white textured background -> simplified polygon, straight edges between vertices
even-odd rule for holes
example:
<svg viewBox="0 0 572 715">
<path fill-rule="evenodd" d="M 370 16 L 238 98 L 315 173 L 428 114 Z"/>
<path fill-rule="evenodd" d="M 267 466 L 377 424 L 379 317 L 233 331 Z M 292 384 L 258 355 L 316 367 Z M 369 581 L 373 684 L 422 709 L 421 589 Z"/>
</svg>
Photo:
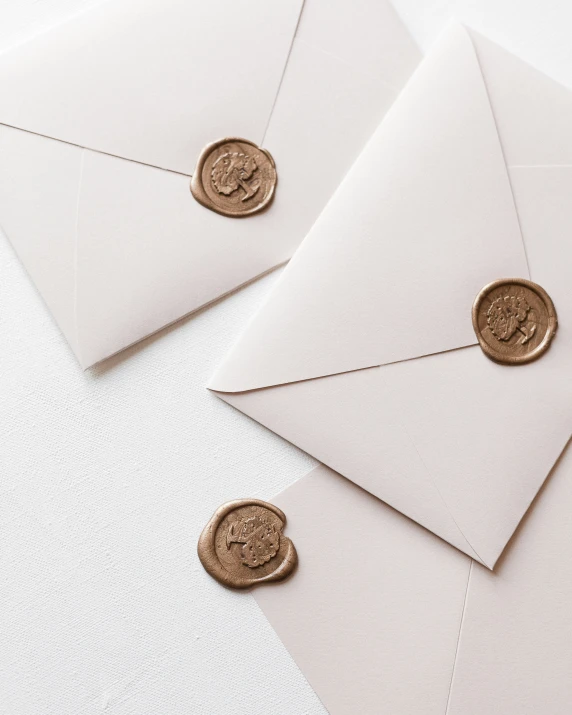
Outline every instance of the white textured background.
<svg viewBox="0 0 572 715">
<path fill-rule="evenodd" d="M 248 594 L 227 592 L 204 574 L 194 552 L 198 534 L 216 506 L 229 499 L 249 496 L 269 498 L 314 466 L 310 459 L 208 394 L 204 387 L 215 366 L 278 276 L 272 275 L 87 374 L 81 372 L 4 238 L 0 235 L 0 715 L 317 715 L 325 711 Z M 395 4 L 421 46 L 426 49 L 451 14 L 480 30 L 572 88 L 572 2 L 561 0 L 396 0 Z M 0 50 L 22 40 L 101 0 L 0 0 Z"/>
</svg>

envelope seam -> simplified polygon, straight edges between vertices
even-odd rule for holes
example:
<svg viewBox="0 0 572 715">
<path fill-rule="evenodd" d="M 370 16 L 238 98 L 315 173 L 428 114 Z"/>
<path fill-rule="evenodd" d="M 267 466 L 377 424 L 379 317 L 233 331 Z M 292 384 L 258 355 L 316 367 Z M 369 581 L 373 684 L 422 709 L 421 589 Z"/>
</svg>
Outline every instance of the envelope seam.
<svg viewBox="0 0 572 715">
<path fill-rule="evenodd" d="M 79 337 L 78 304 L 78 270 L 79 248 L 79 224 L 80 204 L 84 170 L 86 148 L 81 148 L 80 165 L 76 206 L 73 267 L 74 273 L 73 300 L 73 311 L 75 340 L 78 359 L 81 365 L 83 366 L 81 347 Z"/>
<path fill-rule="evenodd" d="M 448 715 L 450 707 L 455 673 L 460 648 L 460 644 L 467 606 L 469 589 L 474 562 L 472 560 L 470 563 L 462 609 L 453 663 L 445 711 L 444 715 Z"/>
<path fill-rule="evenodd" d="M 76 143 L 38 132 L 27 129 L 14 125 L 0 122 L 0 126 L 8 127 L 8 128 L 27 133 L 36 136 L 78 148 L 85 151 L 89 151 L 106 156 L 140 165 L 186 177 L 187 178 L 192 178 L 192 174 L 189 174 L 164 167 L 123 156 L 91 147 L 81 145 Z"/>
<path fill-rule="evenodd" d="M 326 704 L 322 699 L 314 686 L 310 681 L 285 643 L 266 614 L 264 610 L 258 601 L 254 593 L 250 593 L 252 599 L 270 627 L 278 637 L 279 642 L 301 674 L 307 684 L 311 689 L 313 693 L 324 708 L 327 709 Z"/>
<path fill-rule="evenodd" d="M 282 267 L 290 260 L 286 259 L 280 263 L 267 269 L 226 292 L 193 309 L 187 313 L 163 325 L 147 335 L 143 338 L 139 338 L 104 357 L 98 359 L 85 368 L 99 367 L 108 360 L 124 355 L 127 357 L 126 351 L 137 346 L 143 347 L 147 341 L 152 339 L 164 331 L 167 331 L 183 321 L 195 317 L 203 311 L 208 309 L 248 286 Z M 207 385 L 206 389 L 211 390 Z"/>
<path fill-rule="evenodd" d="M 425 358 L 466 349 L 477 347 L 478 343 L 475 337 L 475 342 L 456 347 L 416 356 L 409 358 L 404 358 L 393 360 L 389 362 L 369 364 L 361 367 L 351 369 L 347 369 L 336 372 L 323 374 L 297 379 L 293 379 L 285 382 L 266 384 L 257 386 L 231 390 L 212 387 L 212 383 L 217 376 L 222 366 L 222 363 L 216 371 L 208 385 L 208 389 L 225 394 L 235 394 L 259 391 L 274 387 L 283 386 L 331 377 L 380 368 L 401 363 L 421 360 Z M 248 330 L 250 324 L 256 316 L 256 314 L 252 315 L 243 332 L 244 335 Z M 225 359 L 224 363 L 229 359 L 234 347 L 233 347 Z M 288 263 L 288 259 L 281 264 L 274 267 L 277 268 Z"/>
<path fill-rule="evenodd" d="M 305 7 L 305 0 L 302 3 L 290 45 L 282 71 L 275 96 L 269 113 L 267 122 L 262 135 L 260 146 L 264 147 L 264 143 L 272 118 L 280 93 L 286 73 L 298 31 Z"/>
<path fill-rule="evenodd" d="M 531 278 L 530 266 L 522 225 L 515 194 L 510 175 L 509 168 L 501 138 L 497 121 L 491 100 L 490 94 L 477 51 L 473 42 L 472 38 L 470 38 L 472 48 L 481 76 L 483 84 L 487 97 L 489 107 L 495 128 L 497 137 L 505 168 L 508 183 L 510 190 L 515 213 L 528 272 L 528 277 Z"/>
<path fill-rule="evenodd" d="M 419 450 L 406 425 L 402 422 L 401 424 L 408 437 L 432 484 L 443 504 L 446 510 L 456 527 L 459 533 L 480 562 L 488 568 L 488 566 L 471 543 L 457 522 L 453 514 L 441 492 L 431 472 L 425 462 Z"/>
</svg>

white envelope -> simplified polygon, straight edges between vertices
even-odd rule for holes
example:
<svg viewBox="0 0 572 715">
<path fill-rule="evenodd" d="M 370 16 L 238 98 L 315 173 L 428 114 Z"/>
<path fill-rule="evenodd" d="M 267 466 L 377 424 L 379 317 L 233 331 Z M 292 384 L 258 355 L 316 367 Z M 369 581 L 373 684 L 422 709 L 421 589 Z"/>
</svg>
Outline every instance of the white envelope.
<svg viewBox="0 0 572 715">
<path fill-rule="evenodd" d="M 491 569 L 569 438 L 572 428 L 572 295 L 569 288 L 572 260 L 572 93 L 482 37 L 453 23 L 416 71 L 301 246 L 268 299 L 217 372 L 210 387 L 229 402 Z M 511 276 L 529 278 L 543 286 L 555 301 L 560 327 L 550 350 L 537 362 L 518 366 L 495 365 L 476 345 L 470 310 L 477 292 L 492 280 Z"/>
<path fill-rule="evenodd" d="M 0 222 L 82 365 L 88 367 L 288 260 L 416 65 L 420 55 L 391 6 L 385 1 L 306 0 L 301 16 L 303 0 L 116 0 L 108 1 L 0 56 Z M 197 203 L 189 192 L 190 176 L 203 146 L 225 136 L 242 136 L 268 148 L 278 164 L 278 185 L 275 201 L 266 213 L 237 221 L 215 214 Z"/>
<path fill-rule="evenodd" d="M 294 541 L 299 557 L 299 568 L 287 583 L 257 587 L 252 594 L 280 638 L 331 715 L 410 715 L 569 715 L 572 695 L 572 519 L 572 451 L 568 448 L 493 573 L 453 549 L 345 479 L 321 466 L 272 500 L 287 516 L 286 534 Z"/>
</svg>

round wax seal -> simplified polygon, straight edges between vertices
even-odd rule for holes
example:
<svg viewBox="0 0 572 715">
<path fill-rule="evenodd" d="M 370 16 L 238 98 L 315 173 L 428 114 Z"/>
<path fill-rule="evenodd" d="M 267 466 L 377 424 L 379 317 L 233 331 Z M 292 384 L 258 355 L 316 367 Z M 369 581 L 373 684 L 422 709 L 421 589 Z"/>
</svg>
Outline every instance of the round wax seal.
<svg viewBox="0 0 572 715">
<path fill-rule="evenodd" d="M 292 541 L 283 535 L 286 518 L 283 512 L 272 504 L 259 500 L 248 499 L 229 502 L 219 507 L 202 532 L 198 544 L 198 554 L 202 564 L 210 575 L 224 585 L 235 588 L 246 588 L 263 582 L 278 581 L 284 579 L 291 574 L 297 563 L 297 553 Z"/>
<path fill-rule="evenodd" d="M 223 215 L 233 217 L 242 217 L 258 213 L 268 206 L 273 197 L 277 181 L 276 167 L 273 159 L 269 152 L 247 140 L 238 138 L 226 138 L 208 145 L 201 153 L 191 181 L 191 191 L 195 199 L 208 208 Z"/>
<path fill-rule="evenodd" d="M 480 345 L 486 355 L 497 362 L 510 365 L 526 363 L 538 358 L 548 349 L 557 330 L 557 314 L 552 300 L 543 288 L 533 282 L 523 279 L 502 279 L 489 284 L 482 289 L 475 300 L 472 312 L 473 327 Z"/>
</svg>

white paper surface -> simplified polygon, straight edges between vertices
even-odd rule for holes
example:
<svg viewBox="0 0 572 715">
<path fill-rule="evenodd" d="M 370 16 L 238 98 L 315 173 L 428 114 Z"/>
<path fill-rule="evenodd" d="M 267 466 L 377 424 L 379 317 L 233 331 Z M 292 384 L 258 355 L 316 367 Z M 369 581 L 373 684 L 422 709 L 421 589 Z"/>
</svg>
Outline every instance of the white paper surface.
<svg viewBox="0 0 572 715">
<path fill-rule="evenodd" d="M 274 10 L 259 0 L 245 0 L 240 4 L 223 0 L 210 4 L 169 0 L 165 7 L 157 0 L 118 0 L 106 3 L 0 56 L 0 116 L 3 152 L 0 158 L 0 221 L 84 368 L 88 368 L 289 260 L 421 57 L 390 4 L 362 0 L 352 5 L 351 33 L 344 30 L 348 12 L 343 4 L 331 6 L 326 0 L 307 0 L 301 17 L 302 0 L 280 0 Z M 198 205 L 189 192 L 189 180 L 201 148 L 221 136 L 242 136 L 268 147 L 277 162 L 279 181 L 276 199 L 266 212 L 237 222 Z M 40 183 L 48 174 L 53 185 L 76 183 L 76 198 L 55 196 L 66 239 L 52 241 L 51 250 L 63 253 L 56 260 L 69 271 L 60 293 L 51 263 L 44 262 L 45 245 L 57 227 L 52 197 Z M 72 167 L 68 166 L 69 143 L 81 148 Z M 33 195 L 36 227 L 26 216 Z M 42 222 L 53 227 L 49 237 L 41 233 Z M 373 33 L 380 49 L 367 49 Z M 39 134 L 49 146 L 36 151 Z M 66 284 L 75 285 L 71 300 Z M 230 72 L 236 63 L 240 74 Z"/>
<path fill-rule="evenodd" d="M 185 715 L 195 712 L 268 715 L 326 715 L 320 702 L 249 594 L 234 594 L 211 582 L 194 559 L 195 539 L 214 508 L 228 498 L 252 495 L 268 499 L 311 469 L 313 462 L 255 423 L 205 397 L 204 383 L 272 286 L 272 276 L 127 353 L 130 358 L 113 360 L 113 369 L 83 375 L 4 236 L 0 240 L 0 322 L 1 542 L 0 635 L 11 647 L 0 649 L 0 714 L 5 715 Z M 453 12 L 572 87 L 571 6 L 558 0 L 521 0 L 516 11 L 514 0 L 395 0 L 425 49 Z M 0 46 L 23 40 L 97 0 L 2 0 Z"/>
<path fill-rule="evenodd" d="M 455 551 L 448 551 L 436 537 L 410 523 L 395 511 L 325 467 L 319 467 L 273 500 L 288 516 L 286 531 L 298 550 L 299 566 L 294 576 L 279 588 L 272 586 L 254 592 L 256 600 L 313 687 L 332 715 L 376 715 L 380 713 L 421 713 L 425 715 L 443 715 L 447 701 L 471 561 Z"/>
<path fill-rule="evenodd" d="M 457 23 L 450 24 L 415 72 L 285 270 L 276 288 L 214 375 L 210 385 L 218 395 L 488 567 L 493 566 L 572 433 L 571 304 L 568 294 L 572 214 L 563 200 L 572 181 L 569 163 L 572 147 L 567 126 L 572 119 L 572 93 L 481 36 Z M 496 364 L 483 355 L 476 342 L 469 310 L 480 288 L 498 277 L 531 275 L 556 299 L 561 328 L 548 355 L 531 364 L 515 367 Z"/>
<path fill-rule="evenodd" d="M 302 6 L 302 0 L 281 0 L 270 7 L 264 0 L 244 0 L 240 4 L 227 0 L 205 3 L 180 0 L 109 0 L 0 57 L 0 119 L 5 124 L 98 151 L 185 174 L 191 174 L 201 149 L 218 137 L 245 136 L 259 142 L 267 125 Z M 254 81 L 227 81 L 237 62 L 243 77 L 252 77 Z M 256 41 L 246 42 L 238 58 L 238 38 L 250 36 Z"/>
<path fill-rule="evenodd" d="M 571 549 L 572 451 L 567 449 L 494 573 L 458 553 L 449 551 L 428 532 L 414 528 L 392 510 L 325 467 L 319 467 L 272 500 L 288 514 L 288 533 L 298 549 L 300 569 L 282 588 L 274 586 L 256 591 L 255 599 L 332 715 L 376 715 L 381 711 L 427 715 L 480 715 L 489 711 L 513 715 L 541 713 L 549 700 L 551 714 L 562 715 L 568 712 L 572 687 L 571 615 L 569 605 L 572 589 Z"/>
</svg>

